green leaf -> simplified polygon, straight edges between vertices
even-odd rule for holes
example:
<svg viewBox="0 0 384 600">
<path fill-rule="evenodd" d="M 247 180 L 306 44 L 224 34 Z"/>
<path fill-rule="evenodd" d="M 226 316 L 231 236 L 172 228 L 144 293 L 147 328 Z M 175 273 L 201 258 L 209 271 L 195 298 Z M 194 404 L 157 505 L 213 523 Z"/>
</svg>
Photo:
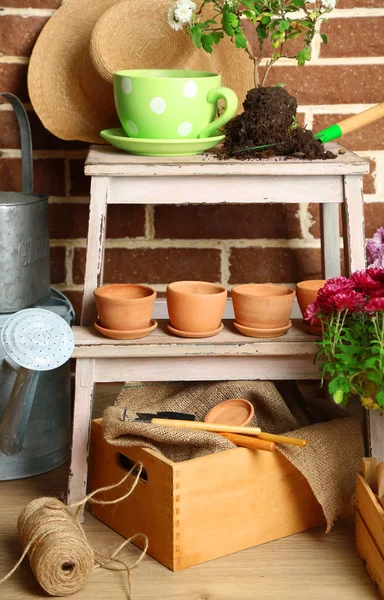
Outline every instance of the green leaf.
<svg viewBox="0 0 384 600">
<path fill-rule="evenodd" d="M 266 39 L 268 37 L 268 33 L 265 27 L 266 26 L 264 26 L 260 24 L 256 29 L 258 36 L 259 39 L 262 40 Z"/>
<path fill-rule="evenodd" d="M 271 21 L 271 17 L 267 15 L 263 15 L 260 20 L 260 22 L 264 25 L 266 25 L 270 23 Z"/>
<path fill-rule="evenodd" d="M 202 35 L 201 24 L 195 24 L 197 25 L 193 25 L 190 29 L 190 33 L 192 41 L 198 49 L 202 47 L 202 39 L 201 41 Z"/>
<path fill-rule="evenodd" d="M 310 61 L 311 55 L 310 48 L 306 47 L 300 51 L 296 54 L 296 58 L 299 66 L 304 66 L 306 62 L 306 61 Z"/>
<path fill-rule="evenodd" d="M 380 360 L 378 356 L 374 356 L 365 360 L 362 365 L 362 370 L 365 369 L 367 369 L 374 368 L 379 361 Z"/>
<path fill-rule="evenodd" d="M 246 48 L 247 44 L 247 40 L 243 33 L 242 34 L 241 30 L 235 34 L 235 46 L 238 48 Z"/>
<path fill-rule="evenodd" d="M 324 44 L 328 44 L 328 38 L 326 34 L 322 33 L 320 34 L 321 36 L 321 38 Z"/>
<path fill-rule="evenodd" d="M 305 3 L 305 0 L 292 0 L 292 4 L 296 7 L 302 7 L 300 8 L 304 7 Z"/>
<path fill-rule="evenodd" d="M 375 372 L 368 372 L 370 373 L 366 373 L 366 378 L 370 381 L 372 381 L 378 385 L 381 386 L 383 382 L 382 379 L 382 378 L 379 373 Z"/>
<path fill-rule="evenodd" d="M 255 2 L 252 0 L 245 0 L 240 3 L 250 9 L 255 10 Z"/>
<path fill-rule="evenodd" d="M 249 10 L 244 10 L 241 14 L 245 16 L 249 19 L 253 21 L 254 22 L 256 21 L 256 17 L 254 12 Z"/>
<path fill-rule="evenodd" d="M 281 20 L 279 24 L 279 28 L 280 32 L 283 32 L 288 30 L 291 26 L 290 22 L 286 20 Z"/>
<path fill-rule="evenodd" d="M 230 15 L 233 14 L 226 11 L 223 14 L 221 22 L 222 23 L 222 27 L 225 33 L 231 37 L 234 35 L 234 29 L 232 24 Z"/>
<path fill-rule="evenodd" d="M 212 34 L 203 34 L 201 38 L 202 46 L 205 51 L 210 54 L 211 52 L 212 54 L 212 47 L 213 43 Z"/>
<path fill-rule="evenodd" d="M 224 33 L 220 31 L 215 31 L 210 34 L 212 38 L 214 44 L 218 44 L 223 37 L 224 37 Z"/>
<path fill-rule="evenodd" d="M 382 390 L 377 394 L 376 398 L 377 402 L 380 405 L 378 406 L 383 406 L 384 404 L 384 391 Z"/>
</svg>

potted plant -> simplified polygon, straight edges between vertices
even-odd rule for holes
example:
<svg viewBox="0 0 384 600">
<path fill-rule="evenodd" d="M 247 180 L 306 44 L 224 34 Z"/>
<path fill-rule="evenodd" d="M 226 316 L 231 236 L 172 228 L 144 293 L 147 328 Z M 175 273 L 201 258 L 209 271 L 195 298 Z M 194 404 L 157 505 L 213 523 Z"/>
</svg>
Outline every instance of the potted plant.
<svg viewBox="0 0 384 600">
<path fill-rule="evenodd" d="M 317 300 L 308 306 L 305 317 L 309 321 L 320 320 L 323 328 L 323 338 L 317 342 L 320 347 L 315 359 L 320 362 L 322 381 L 329 377 L 328 390 L 337 404 L 346 405 L 352 395 L 357 395 L 365 408 L 384 411 L 384 268 L 369 268 L 364 271 L 357 271 L 349 277 L 339 277 L 331 279 L 318 292 Z"/>
<path fill-rule="evenodd" d="M 226 137 L 225 150 L 227 155 L 245 159 L 254 154 L 255 146 L 270 145 L 262 154 L 288 154 L 296 151 L 309 158 L 330 158 L 334 156 L 330 153 L 326 153 L 320 141 L 315 140 L 311 132 L 299 126 L 296 120 L 297 101 L 280 86 L 264 88 L 271 68 L 281 59 L 294 58 L 301 67 L 311 60 L 311 43 L 316 35 L 320 35 L 323 43 L 328 43 L 327 35 L 320 32 L 319 24 L 335 6 L 336 0 L 225 0 L 204 0 L 198 9 L 193 0 L 178 0 L 169 10 L 168 22 L 173 29 L 186 31 L 196 46 L 210 53 L 224 36 L 229 36 L 236 47 L 246 52 L 253 64 L 255 88 L 248 92 L 244 105 L 244 112 L 233 119 L 225 128 Z M 243 25 L 248 21 L 255 27 L 258 43 L 255 51 L 243 32 Z M 292 55 L 287 48 L 292 40 L 301 40 L 302 44 Z M 271 42 L 272 52 L 266 53 L 267 42 Z M 264 58 L 266 63 L 262 65 Z"/>
</svg>

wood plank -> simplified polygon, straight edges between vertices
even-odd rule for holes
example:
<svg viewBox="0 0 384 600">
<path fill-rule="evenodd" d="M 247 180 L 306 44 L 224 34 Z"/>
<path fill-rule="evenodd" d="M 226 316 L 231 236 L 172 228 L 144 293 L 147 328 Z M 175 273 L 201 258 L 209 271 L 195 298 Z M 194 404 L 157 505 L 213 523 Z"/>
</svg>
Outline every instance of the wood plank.
<svg viewBox="0 0 384 600">
<path fill-rule="evenodd" d="M 320 208 L 321 212 L 322 263 L 324 279 L 329 279 L 340 275 L 341 271 L 340 258 L 340 241 L 339 218 L 339 206 L 335 203 L 323 203 Z"/>
<path fill-rule="evenodd" d="M 135 381 L 201 381 L 255 379 L 266 380 L 288 380 L 297 379 L 304 380 L 308 379 L 315 380 L 320 378 L 319 368 L 313 364 L 313 356 L 286 356 L 283 361 L 281 357 L 227 356 L 211 357 L 207 355 L 195 357 L 172 357 L 164 358 L 160 357 L 148 362 L 148 357 L 127 359 L 128 358 L 95 358 L 95 381 L 100 382 Z"/>
<path fill-rule="evenodd" d="M 278 338 L 252 338 L 241 335 L 234 327 L 232 322 L 224 321 L 224 329 L 217 335 L 210 338 L 196 339 L 189 339 L 175 336 L 168 332 L 166 325 L 167 321 L 160 320 L 158 328 L 147 337 L 136 340 L 115 340 L 102 336 L 92 327 L 74 327 L 75 347 L 74 358 L 87 356 L 98 357 L 124 356 L 128 357 L 151 356 L 183 356 L 200 354 L 205 355 L 250 355 L 254 356 L 285 355 L 314 355 L 317 349 L 316 341 L 320 338 L 306 333 L 301 320 L 294 320 L 291 328 L 285 335 Z"/>
<path fill-rule="evenodd" d="M 88 467 L 88 461 L 91 425 L 93 400 L 94 386 L 95 381 L 94 376 L 94 369 L 95 361 L 91 359 L 82 359 L 77 361 L 76 370 L 74 407 L 72 445 L 70 472 L 69 476 L 68 485 L 67 503 L 70 504 L 80 501 L 86 494 Z M 84 509 L 79 513 L 79 519 L 82 523 Z"/>
<path fill-rule="evenodd" d="M 108 178 L 92 178 L 91 183 L 91 199 L 89 209 L 89 216 L 85 274 L 84 287 L 81 318 L 82 325 L 92 324 L 96 316 L 96 312 L 93 294 L 94 289 L 100 286 L 103 281 L 103 274 L 107 212 Z"/>
<path fill-rule="evenodd" d="M 369 487 L 375 492 L 376 486 L 376 475 L 377 459 L 370 457 L 362 457 L 362 475 Z"/>
<path fill-rule="evenodd" d="M 177 177 L 173 174 L 169 176 L 153 177 L 125 176 L 111 177 L 109 187 L 108 202 L 114 204 L 163 204 L 204 203 L 208 204 L 225 203 L 297 203 L 310 201 L 317 203 L 341 203 L 343 199 L 343 182 L 341 176 L 324 174 L 315 176 L 307 172 L 305 176 L 286 175 L 275 169 L 274 174 L 257 176 L 243 175 L 232 175 L 229 182 L 224 173 L 218 174 L 213 176 L 209 174 L 201 177 L 197 174 L 193 176 Z"/>
<path fill-rule="evenodd" d="M 356 546 L 361 558 L 365 561 L 367 569 L 372 579 L 378 586 L 383 594 L 384 592 L 384 560 L 375 543 L 370 531 L 366 526 L 359 512 L 356 515 Z"/>
<path fill-rule="evenodd" d="M 371 533 L 380 552 L 384 555 L 384 511 L 367 483 L 362 475 L 358 472 L 356 482 L 356 507 L 357 509 Z"/>
<path fill-rule="evenodd" d="M 189 175 L 276 175 L 277 171 L 281 175 L 342 175 L 352 173 L 369 173 L 369 165 L 366 160 L 347 150 L 345 154 L 339 155 L 333 160 L 321 160 L 309 161 L 296 158 L 274 157 L 267 159 L 258 159 L 246 161 L 228 160 L 223 161 L 218 158 L 217 153 L 213 151 L 200 155 L 188 157 L 151 157 L 135 156 L 117 150 L 110 146 L 91 146 L 86 162 L 85 171 L 86 175 L 107 176 L 151 176 L 174 175 L 178 176 Z M 327 148 L 337 154 L 341 146 L 335 142 L 327 144 Z"/>
</svg>

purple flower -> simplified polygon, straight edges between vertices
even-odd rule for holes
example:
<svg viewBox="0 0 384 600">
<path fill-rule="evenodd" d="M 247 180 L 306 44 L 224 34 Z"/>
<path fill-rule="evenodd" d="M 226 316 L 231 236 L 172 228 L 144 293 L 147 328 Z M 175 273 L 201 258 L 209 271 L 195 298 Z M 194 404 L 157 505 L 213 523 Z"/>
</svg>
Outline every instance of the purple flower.
<svg viewBox="0 0 384 600">
<path fill-rule="evenodd" d="M 381 227 L 373 234 L 372 239 L 367 242 L 367 261 L 369 266 L 384 268 L 384 228 Z"/>
</svg>

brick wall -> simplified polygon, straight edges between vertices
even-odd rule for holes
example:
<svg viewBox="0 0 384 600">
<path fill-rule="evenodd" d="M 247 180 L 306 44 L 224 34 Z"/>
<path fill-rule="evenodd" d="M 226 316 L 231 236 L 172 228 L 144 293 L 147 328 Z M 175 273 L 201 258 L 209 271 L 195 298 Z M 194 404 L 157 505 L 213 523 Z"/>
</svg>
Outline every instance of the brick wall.
<svg viewBox="0 0 384 600">
<path fill-rule="evenodd" d="M 110 206 L 108 216 L 105 282 L 147 282 L 162 291 L 169 280 L 181 278 L 198 278 L 232 284 L 252 281 L 295 282 L 304 278 L 317 278 L 320 274 L 319 216 L 317 207 L 312 204 L 309 190 L 307 205 L 277 205 L 272 212 L 266 205 L 229 206 L 134 206 Z M 62 0 L 0 0 L 0 88 L 15 93 L 24 101 L 30 117 L 34 144 L 35 190 L 50 193 L 50 223 L 52 270 L 52 283 L 67 294 L 79 310 L 83 280 L 87 228 L 89 181 L 83 176 L 83 162 L 87 149 L 86 144 L 60 141 L 45 131 L 29 104 L 26 82 L 28 57 L 39 32 Z M 301 121 L 317 130 L 384 100 L 384 46 L 382 33 L 384 21 L 384 0 L 339 0 L 338 9 L 331 14 L 329 25 L 322 25 L 330 38 L 330 46 L 323 46 L 317 38 L 313 50 L 313 60 L 310 66 L 298 69 L 292 62 L 281 63 L 272 70 L 270 83 L 285 82 L 289 92 L 297 94 Z M 371 172 L 365 179 L 365 199 L 366 233 L 369 238 L 377 227 L 384 224 L 384 120 L 344 138 L 344 144 L 370 160 Z M 20 149 L 16 122 L 8 104 L 0 104 L 0 188 L 6 190 L 20 190 Z"/>
</svg>

